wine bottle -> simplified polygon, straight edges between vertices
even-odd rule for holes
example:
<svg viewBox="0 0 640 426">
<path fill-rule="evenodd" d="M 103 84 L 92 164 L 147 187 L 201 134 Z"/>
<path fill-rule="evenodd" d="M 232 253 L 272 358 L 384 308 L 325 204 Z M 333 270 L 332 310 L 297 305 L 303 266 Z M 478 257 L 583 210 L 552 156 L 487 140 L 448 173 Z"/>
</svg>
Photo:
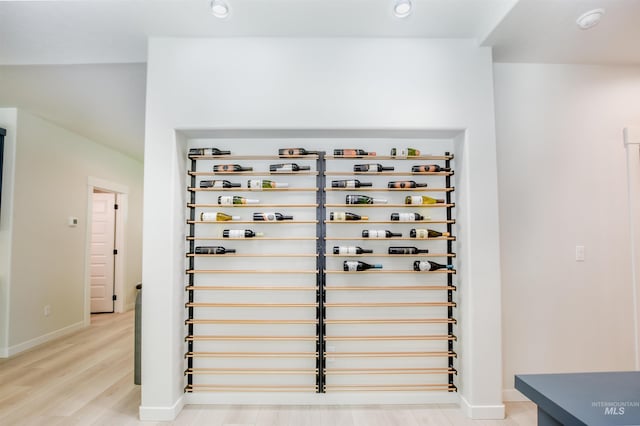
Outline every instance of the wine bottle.
<svg viewBox="0 0 640 426">
<path fill-rule="evenodd" d="M 352 246 L 334 246 L 333 249 L 333 254 L 348 255 L 358 254 L 373 253 L 373 250 L 365 249 L 360 248 L 362 247 Z"/>
<path fill-rule="evenodd" d="M 436 199 L 431 197 L 425 196 L 406 196 L 405 199 L 405 204 L 440 204 L 445 202 L 444 199 Z"/>
<path fill-rule="evenodd" d="M 196 246 L 195 249 L 195 254 L 211 254 L 220 255 L 230 253 L 234 253 L 237 251 L 234 249 L 228 249 L 224 247 L 220 246 Z"/>
<path fill-rule="evenodd" d="M 388 200 L 374 198 L 364 195 L 347 195 L 345 202 L 347 204 L 386 204 Z"/>
<path fill-rule="evenodd" d="M 288 156 L 299 156 L 317 154 L 319 153 L 316 151 L 311 151 L 307 150 L 304 148 L 283 148 L 278 150 L 278 155 L 283 157 Z"/>
<path fill-rule="evenodd" d="M 189 155 L 211 156 L 226 155 L 230 155 L 231 151 L 221 150 L 217 148 L 191 148 L 189 151 Z"/>
<path fill-rule="evenodd" d="M 225 221 L 240 220 L 240 216 L 234 216 L 221 212 L 202 212 L 200 215 L 200 221 Z"/>
<path fill-rule="evenodd" d="M 223 238 L 245 238 L 260 237 L 264 234 L 260 232 L 254 232 L 253 230 L 245 229 L 224 229 L 223 232 Z"/>
<path fill-rule="evenodd" d="M 414 181 L 410 180 L 412 181 L 392 181 L 388 182 L 388 188 L 411 188 L 426 187 L 429 185 L 426 183 L 418 183 Z"/>
<path fill-rule="evenodd" d="M 222 165 L 215 165 L 213 169 L 214 172 L 225 172 L 230 173 L 237 172 L 252 171 L 254 167 L 244 167 L 240 165 L 236 164 L 226 164 Z"/>
<path fill-rule="evenodd" d="M 395 157 L 404 158 L 412 156 L 419 156 L 421 152 L 417 149 L 413 148 L 392 148 L 391 151 L 390 156 Z"/>
<path fill-rule="evenodd" d="M 380 264 L 370 264 L 360 261 L 354 261 L 350 260 L 343 262 L 343 267 L 344 271 L 363 271 L 371 269 L 381 269 L 384 267 Z"/>
<path fill-rule="evenodd" d="M 310 166 L 301 166 L 295 163 L 286 163 L 282 164 L 274 164 L 270 165 L 270 172 L 293 172 L 310 170 Z"/>
<path fill-rule="evenodd" d="M 247 181 L 247 187 L 252 189 L 275 188 L 288 188 L 289 184 L 287 183 L 277 182 L 269 180 L 253 179 Z"/>
<path fill-rule="evenodd" d="M 405 246 L 401 247 L 389 247 L 388 250 L 388 254 L 405 255 L 410 255 L 423 253 L 427 253 L 430 251 L 426 249 L 419 249 L 415 247 L 408 246 L 404 247 Z"/>
<path fill-rule="evenodd" d="M 413 264 L 414 271 L 433 271 L 441 269 L 447 269 L 452 270 L 454 265 L 446 265 L 431 261 L 422 261 L 416 260 Z"/>
<path fill-rule="evenodd" d="M 425 220 L 425 217 L 421 215 L 418 213 L 392 213 L 390 217 L 391 222 L 392 221 L 400 221 L 404 222 L 415 221 Z"/>
<path fill-rule="evenodd" d="M 258 204 L 260 200 L 254 199 L 249 199 L 244 197 L 238 196 L 218 196 L 218 204 L 223 205 L 231 205 L 254 204 Z"/>
<path fill-rule="evenodd" d="M 424 172 L 448 172 L 452 170 L 450 168 L 442 167 L 438 165 L 413 165 L 411 171 L 415 173 Z"/>
<path fill-rule="evenodd" d="M 446 237 L 450 236 L 450 232 L 441 232 L 430 229 L 414 229 L 416 228 L 410 230 L 410 238 L 417 238 L 421 239 L 428 238 Z"/>
<path fill-rule="evenodd" d="M 402 233 L 394 233 L 388 230 L 363 230 L 362 233 L 362 237 L 365 238 L 383 238 L 402 237 Z"/>
<path fill-rule="evenodd" d="M 260 213 L 254 212 L 253 215 L 253 220 L 256 221 L 274 221 L 293 220 L 293 216 L 289 216 L 283 215 L 280 213 Z"/>
<path fill-rule="evenodd" d="M 331 212 L 330 215 L 330 220 L 333 221 L 351 221 L 364 220 L 368 220 L 368 216 L 364 216 L 358 215 L 354 213 L 348 212 Z"/>
<path fill-rule="evenodd" d="M 371 187 L 374 185 L 370 182 L 362 182 L 358 180 L 333 180 L 332 183 L 332 187 L 335 188 L 352 188 L 367 187 Z"/>
<path fill-rule="evenodd" d="M 361 149 L 334 149 L 334 156 L 356 157 L 359 156 L 374 156 L 377 154 L 374 152 L 368 152 Z"/>
<path fill-rule="evenodd" d="M 227 180 L 204 180 L 200 181 L 200 188 L 228 188 L 241 187 L 241 183 L 233 183 Z"/>
<path fill-rule="evenodd" d="M 354 173 L 355 172 L 374 172 L 391 171 L 395 170 L 393 166 L 383 166 L 380 164 L 371 163 L 373 164 L 357 164 L 353 166 Z"/>
</svg>

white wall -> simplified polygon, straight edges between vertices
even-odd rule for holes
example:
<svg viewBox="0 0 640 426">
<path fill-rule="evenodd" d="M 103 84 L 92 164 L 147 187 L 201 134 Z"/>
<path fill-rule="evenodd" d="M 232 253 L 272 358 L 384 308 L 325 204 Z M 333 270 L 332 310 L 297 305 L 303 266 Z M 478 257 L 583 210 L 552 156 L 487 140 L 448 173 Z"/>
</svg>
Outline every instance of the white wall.
<svg viewBox="0 0 640 426">
<path fill-rule="evenodd" d="M 13 108 L 0 108 L 0 126 L 7 131 L 5 138 L 3 168 L 1 211 L 0 212 L 0 357 L 8 356 L 9 293 L 10 274 L 11 241 L 14 167 L 16 133 L 17 125 L 17 110 Z"/>
<path fill-rule="evenodd" d="M 86 227 L 87 223 L 87 189 L 89 176 L 120 183 L 129 187 L 129 217 L 127 223 L 127 257 L 125 269 L 125 306 L 133 303 L 135 295 L 135 284 L 140 281 L 141 271 L 142 163 L 132 159 L 62 128 L 22 110 L 18 110 L 14 184 L 13 217 L 11 247 L 8 350 L 11 355 L 49 338 L 82 326 L 84 317 Z M 69 227 L 66 220 L 70 216 L 79 217 L 78 227 Z M 46 318 L 42 312 L 45 305 L 51 305 L 51 315 Z"/>
<path fill-rule="evenodd" d="M 492 73 L 490 49 L 476 47 L 471 41 L 385 40 L 377 39 L 219 39 L 151 39 L 149 47 L 145 157 L 145 197 L 143 275 L 145 290 L 143 294 L 143 380 L 141 415 L 143 419 L 170 419 L 181 409 L 184 365 L 184 256 L 177 247 L 183 247 L 185 228 L 184 146 L 175 129 L 463 129 L 467 132 L 456 144 L 466 163 L 461 197 L 468 203 L 460 227 L 466 233 L 460 240 L 469 256 L 463 260 L 459 310 L 464 336 L 458 347 L 464 356 L 461 360 L 461 393 L 465 407 L 474 417 L 500 417 L 503 413 L 501 397 L 500 287 Z"/>
<path fill-rule="evenodd" d="M 626 158 L 622 140 L 622 127 L 640 123 L 640 68 L 527 64 L 495 64 L 495 81 L 500 213 L 501 257 L 503 284 L 503 345 L 505 397 L 509 399 L 519 396 L 513 389 L 514 374 L 617 370 L 634 369 L 634 347 L 628 218 Z M 585 262 L 575 262 L 575 245 L 585 246 Z M 637 148 L 633 157 L 636 169 L 640 164 Z"/>
</svg>

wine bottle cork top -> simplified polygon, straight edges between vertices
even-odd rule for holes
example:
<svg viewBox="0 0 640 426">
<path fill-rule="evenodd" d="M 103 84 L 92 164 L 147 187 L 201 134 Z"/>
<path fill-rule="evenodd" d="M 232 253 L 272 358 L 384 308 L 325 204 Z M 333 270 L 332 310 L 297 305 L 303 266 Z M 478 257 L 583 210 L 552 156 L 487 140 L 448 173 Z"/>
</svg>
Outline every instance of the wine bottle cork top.
<svg viewBox="0 0 640 426">
<path fill-rule="evenodd" d="M 361 220 L 369 220 L 369 217 L 367 216 L 361 216 Z"/>
</svg>

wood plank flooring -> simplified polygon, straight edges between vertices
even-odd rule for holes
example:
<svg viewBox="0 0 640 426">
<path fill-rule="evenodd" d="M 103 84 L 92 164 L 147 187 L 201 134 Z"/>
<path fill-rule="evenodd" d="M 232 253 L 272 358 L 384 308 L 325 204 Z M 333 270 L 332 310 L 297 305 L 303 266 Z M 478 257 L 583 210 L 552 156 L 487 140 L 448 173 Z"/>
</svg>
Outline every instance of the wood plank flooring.
<svg viewBox="0 0 640 426">
<path fill-rule="evenodd" d="M 92 315 L 92 325 L 88 328 L 38 347 L 9 359 L 0 359 L 0 425 L 123 425 L 148 425 L 159 424 L 223 426 L 461 426 L 536 426 L 536 407 L 531 403 L 507 403 L 507 419 L 500 421 L 474 421 L 467 419 L 456 405 L 403 406 L 225 406 L 195 405 L 185 407 L 176 420 L 169 423 L 139 422 L 138 409 L 140 402 L 140 387 L 133 384 L 133 311 L 122 314 Z"/>
</svg>

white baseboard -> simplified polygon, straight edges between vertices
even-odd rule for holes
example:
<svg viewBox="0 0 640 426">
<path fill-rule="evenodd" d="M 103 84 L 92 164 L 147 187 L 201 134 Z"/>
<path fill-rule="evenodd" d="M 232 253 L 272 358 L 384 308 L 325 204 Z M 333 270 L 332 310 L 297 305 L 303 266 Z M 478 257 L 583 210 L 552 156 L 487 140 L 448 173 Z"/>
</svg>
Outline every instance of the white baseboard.
<svg viewBox="0 0 640 426">
<path fill-rule="evenodd" d="M 7 358 L 9 357 L 7 348 L 2 347 L 1 349 L 0 347 L 0 358 Z"/>
<path fill-rule="evenodd" d="M 7 351 L 7 356 L 10 357 L 27 350 L 47 342 L 77 331 L 85 327 L 84 321 L 79 322 L 60 329 L 35 338 L 29 340 L 25 342 L 9 347 Z"/>
<path fill-rule="evenodd" d="M 504 389 L 503 392 L 503 400 L 509 402 L 525 402 L 530 401 L 527 397 L 514 388 L 510 389 Z"/>
<path fill-rule="evenodd" d="M 198 404 L 225 405 L 229 404 L 256 405 L 388 405 L 418 405 L 441 404 L 459 404 L 459 394 L 452 392 L 427 392 L 421 393 L 417 392 L 409 393 L 398 392 L 354 393 L 297 394 L 279 393 L 203 393 L 186 393 L 184 404 Z"/>
<path fill-rule="evenodd" d="M 472 405 L 460 394 L 460 405 L 463 412 L 470 418 L 474 420 L 500 420 L 505 418 L 505 404 L 495 405 Z"/>
<path fill-rule="evenodd" d="M 174 421 L 185 405 L 183 395 L 171 406 L 161 407 L 139 406 L 139 417 L 141 421 Z"/>
</svg>

